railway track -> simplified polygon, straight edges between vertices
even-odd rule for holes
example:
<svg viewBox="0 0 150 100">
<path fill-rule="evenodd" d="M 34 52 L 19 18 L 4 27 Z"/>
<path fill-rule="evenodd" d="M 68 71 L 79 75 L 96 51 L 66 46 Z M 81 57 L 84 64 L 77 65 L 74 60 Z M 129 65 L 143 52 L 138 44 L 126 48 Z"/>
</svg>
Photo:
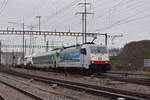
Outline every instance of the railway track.
<svg viewBox="0 0 150 100">
<path fill-rule="evenodd" d="M 113 99 L 115 99 L 121 97 L 126 98 L 126 100 L 150 100 L 150 94 L 147 94 L 136 92 L 124 90 L 112 88 L 101 86 L 92 85 L 83 83 L 80 83 L 68 81 L 55 79 L 42 77 L 41 76 L 37 76 L 23 73 L 21 73 L 11 70 L 4 70 L 6 71 L 2 71 L 4 72 L 8 74 L 9 74 L 25 78 L 29 79 L 33 79 L 37 81 L 39 81 L 50 84 L 57 84 L 58 86 L 62 86 L 67 88 L 77 90 L 79 91 L 83 91 L 87 93 L 93 94 L 97 96 L 105 96 L 109 97 L 108 96 Z"/>
<path fill-rule="evenodd" d="M 5 98 L 0 95 L 0 100 L 5 100 Z"/>
<path fill-rule="evenodd" d="M 99 78 L 107 78 L 119 81 L 127 82 L 141 85 L 150 86 L 150 80 L 150 75 L 140 74 L 125 73 L 117 72 L 109 72 L 105 73 L 100 73 L 100 75 L 96 75 L 98 74 L 94 75 L 94 77 Z M 141 79 L 126 77 L 130 75 L 135 76 L 139 75 L 137 76 L 144 76 L 149 77 L 148 79 Z M 53 72 L 60 73 L 61 74 L 65 72 L 62 72 L 54 71 L 47 69 L 40 69 L 40 71 L 47 72 Z M 86 76 L 90 77 L 90 75 L 86 74 L 78 74 L 66 73 L 68 74 L 75 75 L 80 76 L 78 75 Z M 120 76 L 113 76 L 108 74 L 116 74 Z"/>
<path fill-rule="evenodd" d="M 20 92 L 20 93 L 24 93 L 23 94 L 32 98 L 34 99 L 32 100 L 43 100 L 43 99 L 33 94 L 22 89 L 11 84 L 5 82 L 1 80 L 0 79 L 0 83 L 1 83 L 14 89 Z M 0 100 L 5 100 L 4 98 L 0 97 Z M 2 98 L 3 99 L 1 99 L 1 98 Z"/>
<path fill-rule="evenodd" d="M 119 72 L 108 71 L 107 73 L 112 74 L 116 74 L 121 75 L 119 74 L 127 76 L 130 75 L 137 75 L 142 76 L 146 76 L 150 77 L 150 75 L 146 74 L 141 74 L 133 73 L 123 72 L 125 73 Z"/>
<path fill-rule="evenodd" d="M 114 73 L 112 74 L 118 74 L 118 76 L 115 76 L 111 75 L 112 73 L 110 74 L 108 73 L 102 73 L 104 74 L 96 75 L 94 76 L 97 78 L 107 78 L 120 81 L 126 82 L 133 83 L 141 85 L 150 86 L 150 78 L 146 79 L 148 78 L 144 79 L 146 78 L 141 79 L 128 77 L 126 76 L 131 75 L 139 75 L 137 74 L 133 74 L 119 73 Z"/>
</svg>

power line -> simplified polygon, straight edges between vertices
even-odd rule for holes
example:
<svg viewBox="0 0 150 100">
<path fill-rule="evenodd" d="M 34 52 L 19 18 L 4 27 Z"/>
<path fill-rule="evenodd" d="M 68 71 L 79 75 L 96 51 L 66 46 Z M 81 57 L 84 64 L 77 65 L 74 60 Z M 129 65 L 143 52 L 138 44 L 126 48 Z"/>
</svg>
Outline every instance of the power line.
<svg viewBox="0 0 150 100">
<path fill-rule="evenodd" d="M 150 17 L 150 14 L 140 17 L 128 20 L 122 23 L 119 24 L 124 24 L 135 21 L 145 18 Z"/>
<path fill-rule="evenodd" d="M 117 7 L 121 7 L 127 4 L 130 4 L 133 3 L 133 1 L 135 1 L 135 0 L 133 0 L 131 1 L 131 0 L 128 0 L 124 2 L 121 1 L 109 9 L 108 11 L 106 11 L 103 15 L 101 15 L 95 18 L 93 18 L 92 22 L 95 22 L 96 21 L 96 19 L 99 19 L 103 17 L 106 16 L 107 13 L 110 13 L 110 11 L 112 11 L 115 8 Z M 135 5 L 140 2 L 136 2 L 136 4 L 133 5 Z M 109 19 L 111 15 L 109 14 Z M 129 7 L 126 8 L 126 11 Z M 141 1 L 140 1 L 141 2 Z M 137 8 L 137 7 L 136 7 Z M 133 9 L 134 9 L 134 8 Z M 117 14 L 118 15 L 118 14 Z"/>
<path fill-rule="evenodd" d="M 136 1 L 134 0 L 130 1 L 132 0 L 128 0 L 124 2 L 124 0 L 121 0 L 121 1 L 117 3 L 112 7 L 102 14 L 97 17 L 92 19 L 90 23 L 91 25 L 90 26 L 94 24 L 91 24 L 98 20 L 95 19 L 99 19 L 105 16 L 106 16 L 107 13 L 109 13 L 109 21 L 110 19 L 111 13 L 110 12 L 114 9 L 118 7 L 121 7 L 128 4 L 134 2 L 132 1 Z M 126 7 L 126 9 L 127 9 L 127 8 Z"/>
<path fill-rule="evenodd" d="M 43 6 L 46 6 L 44 4 L 49 0 L 43 0 L 36 6 L 38 7 L 33 8 L 33 12 L 27 17 L 30 18 L 34 15 L 35 15 L 36 12 L 40 10 Z"/>
<path fill-rule="evenodd" d="M 66 6 L 61 9 L 57 11 L 55 11 L 57 12 L 51 15 L 46 18 L 41 22 L 42 24 L 48 22 L 47 20 L 52 20 L 50 19 L 56 18 L 54 17 L 61 13 L 67 10 L 69 9 L 67 8 L 69 8 L 76 4 L 77 1 L 78 3 L 78 0 L 75 0 L 73 1 Z"/>
<path fill-rule="evenodd" d="M 1 10 L 5 2 L 5 0 L 3 0 L 1 3 L 0 8 Z"/>
<path fill-rule="evenodd" d="M 92 9 L 98 8 L 99 7 L 105 3 L 106 3 L 109 1 L 106 2 L 106 0 L 105 1 L 98 3 L 96 1 L 97 6 L 93 7 Z M 98 0 L 98 2 L 100 1 L 102 0 Z M 110 3 L 110 0 L 109 2 Z"/>
<path fill-rule="evenodd" d="M 123 19 L 119 20 L 116 22 L 108 26 L 101 29 L 101 31 L 104 30 L 111 28 L 115 26 L 123 24 L 136 20 L 147 17 L 149 17 L 149 15 L 144 16 L 132 19 L 129 19 L 136 16 L 137 16 L 137 15 L 142 13 L 148 10 L 149 9 L 150 9 L 150 7 L 148 8 L 147 8 L 140 11 L 136 13 L 135 14 Z"/>
<path fill-rule="evenodd" d="M 101 31 L 109 29 L 116 26 L 128 23 L 142 19 L 150 16 L 150 14 L 140 17 L 128 20 L 127 20 L 123 22 L 119 21 L 111 25 L 100 30 Z"/>
<path fill-rule="evenodd" d="M 97 19 L 100 18 L 106 15 L 108 13 L 113 9 L 119 6 L 119 7 L 129 3 L 129 1 L 131 2 L 133 2 L 134 0 L 131 1 L 131 0 L 129 0 L 125 2 L 121 5 L 122 1 L 121 1 L 109 9 L 109 10 L 104 13 L 102 15 L 100 15 L 94 19 Z M 119 5 L 120 5 L 120 6 Z"/>
<path fill-rule="evenodd" d="M 62 28 L 62 24 L 63 22 L 63 26 L 67 21 L 68 23 L 68 20 L 70 20 L 73 21 L 74 19 L 72 15 L 75 15 L 71 13 L 69 13 L 69 15 L 67 12 L 72 12 L 72 10 L 74 10 L 77 5 L 73 6 L 64 13 L 62 14 L 64 15 L 60 17 L 64 19 L 58 19 L 60 20 L 56 19 L 56 21 L 55 20 L 51 20 L 57 24 L 55 25 L 60 26 L 60 24 Z M 57 20 L 58 21 L 60 22 L 58 22 L 56 23 Z M 68 14 L 64 14 L 66 13 Z M 54 14 L 54 16 L 55 16 L 55 15 Z M 57 16 L 58 16 L 58 15 L 57 14 Z M 72 18 L 73 18 L 73 19 L 72 20 Z M 71 21 L 69 21 L 69 22 L 70 22 Z M 51 23 L 52 23 L 53 22 L 51 22 Z M 49 24 L 48 23 L 48 25 L 49 25 Z"/>
<path fill-rule="evenodd" d="M 106 13 L 109 12 L 111 10 L 117 7 L 117 6 L 121 6 L 121 5 L 124 2 L 124 0 L 122 0 L 118 2 L 109 9 L 109 8 L 107 12 L 104 12 Z M 99 8 L 99 4 L 98 7 L 97 6 L 93 8 L 95 9 L 94 12 Z M 106 3 L 106 4 L 110 4 L 110 3 Z M 95 9 L 96 8 L 96 9 Z"/>
<path fill-rule="evenodd" d="M 8 0 L 5 0 L 5 1 L 2 5 L 0 9 L 0 15 L 1 15 L 5 8 L 8 2 Z"/>
<path fill-rule="evenodd" d="M 130 9 L 136 10 L 135 11 L 139 10 L 137 9 L 144 6 L 143 5 L 145 6 L 145 3 L 141 4 L 142 1 L 143 2 L 142 0 L 141 2 L 136 2 L 138 3 L 134 4 L 135 5 L 137 6 L 133 6 L 127 7 L 125 9 L 127 12 L 128 13 L 133 10 Z M 126 12 L 121 10 L 121 7 L 119 10 L 121 11 L 117 12 L 119 11 L 116 12 L 120 14 L 115 14 L 118 16 L 123 15 L 121 13 L 122 11 L 125 16 L 126 14 L 125 15 Z M 140 4 L 141 5 L 136 5 L 137 4 L 140 3 Z"/>
<path fill-rule="evenodd" d="M 127 7 L 127 6 L 123 6 L 126 7 L 125 10 L 128 10 L 130 8 L 130 11 L 133 11 L 131 9 L 136 10 L 137 11 L 138 9 L 136 8 L 140 7 L 145 4 L 145 3 L 144 4 L 141 4 L 141 2 L 143 2 L 143 1 L 138 1 L 138 2 L 134 3 L 134 5 L 136 5 L 136 6 L 130 6 L 130 7 Z M 90 26 L 94 24 L 94 22 L 96 22 L 97 21 L 95 17 L 92 22 L 92 21 Z M 111 23 L 110 27 L 113 26 L 118 23 L 117 22 Z M 128 15 L 128 14 L 125 14 L 125 12 L 121 10 L 121 8 L 118 9 L 123 12 L 123 15 Z M 119 14 L 118 13 L 115 16 L 120 16 L 121 14 Z M 136 4 L 139 4 L 140 3 L 140 5 L 137 6 Z M 111 15 L 109 15 L 109 18 L 112 18 L 112 17 L 110 17 Z M 133 15 L 133 18 L 136 14 Z M 128 1 L 128 4 L 129 4 L 129 1 Z M 102 15 L 101 17 L 103 17 Z M 131 2 L 130 2 L 131 5 Z M 128 11 L 129 14 L 129 11 Z M 119 17 L 116 17 L 119 18 Z M 133 2 L 132 3 L 133 4 Z M 126 2 L 127 3 L 127 2 Z M 132 7 L 132 8 L 131 7 Z M 105 15 L 104 15 L 105 16 Z M 127 17 L 128 18 L 128 17 Z M 92 23 L 93 23 L 93 24 Z M 104 28 L 105 28 L 105 27 Z M 91 29 L 91 28 L 90 28 Z"/>
<path fill-rule="evenodd" d="M 67 27 L 67 29 L 69 28 L 70 29 L 72 28 L 70 26 L 71 26 L 74 28 L 77 26 L 78 28 L 79 22 L 77 18 L 73 18 L 73 19 L 71 19 L 72 17 L 69 18 L 63 21 L 58 23 L 57 27 L 61 27 L 62 28 L 62 27 Z M 66 21 L 70 20 L 69 23 L 65 23 Z M 62 25 L 61 23 L 63 23 L 63 26 Z M 67 24 L 67 25 L 66 25 Z M 78 25 L 77 24 L 78 24 Z"/>
</svg>

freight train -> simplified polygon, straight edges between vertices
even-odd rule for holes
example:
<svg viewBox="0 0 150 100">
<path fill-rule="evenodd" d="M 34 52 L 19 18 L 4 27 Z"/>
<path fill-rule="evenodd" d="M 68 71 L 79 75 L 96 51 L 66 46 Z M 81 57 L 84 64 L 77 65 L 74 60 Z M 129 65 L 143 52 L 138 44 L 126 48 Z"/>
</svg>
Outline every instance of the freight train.
<svg viewBox="0 0 150 100">
<path fill-rule="evenodd" d="M 28 65 L 33 66 L 37 68 L 44 68 L 59 69 L 75 71 L 86 71 L 91 73 L 97 72 L 102 73 L 100 72 L 105 72 L 111 69 L 110 68 L 109 54 L 107 49 L 106 46 L 103 46 L 92 43 L 85 43 L 87 44 L 76 45 L 68 47 L 65 47 L 60 49 L 56 49 L 48 52 L 36 54 L 37 55 L 30 56 L 30 59 L 32 58 L 33 59 L 27 62 L 29 63 L 25 65 Z"/>
</svg>

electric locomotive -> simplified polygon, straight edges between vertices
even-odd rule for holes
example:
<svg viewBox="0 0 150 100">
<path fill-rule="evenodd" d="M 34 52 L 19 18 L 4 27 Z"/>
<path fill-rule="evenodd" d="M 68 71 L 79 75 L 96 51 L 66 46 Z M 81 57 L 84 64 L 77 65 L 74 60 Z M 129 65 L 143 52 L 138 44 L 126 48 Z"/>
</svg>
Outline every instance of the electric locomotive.
<svg viewBox="0 0 150 100">
<path fill-rule="evenodd" d="M 68 47 L 62 50 L 59 54 L 57 62 L 57 68 L 62 67 L 60 68 L 71 69 L 81 69 L 86 70 L 93 73 L 94 72 L 105 72 L 109 70 L 110 70 L 109 54 L 107 49 L 106 46 L 97 45 L 93 43 L 88 43 L 80 45 L 79 45 Z"/>
</svg>

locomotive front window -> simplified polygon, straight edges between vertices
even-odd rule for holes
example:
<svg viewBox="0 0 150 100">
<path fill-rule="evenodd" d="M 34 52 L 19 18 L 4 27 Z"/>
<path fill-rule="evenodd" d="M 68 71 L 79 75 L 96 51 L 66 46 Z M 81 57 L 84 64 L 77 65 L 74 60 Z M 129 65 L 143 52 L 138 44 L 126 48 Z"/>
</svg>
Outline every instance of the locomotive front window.
<svg viewBox="0 0 150 100">
<path fill-rule="evenodd" d="M 104 54 L 108 52 L 107 51 L 106 47 L 96 47 L 92 46 L 91 48 L 90 46 L 91 52 L 92 53 L 100 53 Z"/>
</svg>

